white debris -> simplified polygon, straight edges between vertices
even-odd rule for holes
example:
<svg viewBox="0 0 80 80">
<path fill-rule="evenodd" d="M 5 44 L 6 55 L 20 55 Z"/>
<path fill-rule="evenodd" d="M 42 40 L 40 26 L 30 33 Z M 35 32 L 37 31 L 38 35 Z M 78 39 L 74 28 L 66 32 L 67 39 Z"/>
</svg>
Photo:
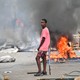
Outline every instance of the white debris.
<svg viewBox="0 0 80 80">
<path fill-rule="evenodd" d="M 6 71 L 3 73 L 12 73 L 12 71 Z"/>
<path fill-rule="evenodd" d="M 15 62 L 16 59 L 15 58 L 10 56 L 11 55 L 8 55 L 0 57 L 0 63 L 11 62 Z"/>
<path fill-rule="evenodd" d="M 4 49 L 0 50 L 0 53 L 14 53 L 18 52 L 18 48 L 15 47 L 13 48 Z"/>
</svg>

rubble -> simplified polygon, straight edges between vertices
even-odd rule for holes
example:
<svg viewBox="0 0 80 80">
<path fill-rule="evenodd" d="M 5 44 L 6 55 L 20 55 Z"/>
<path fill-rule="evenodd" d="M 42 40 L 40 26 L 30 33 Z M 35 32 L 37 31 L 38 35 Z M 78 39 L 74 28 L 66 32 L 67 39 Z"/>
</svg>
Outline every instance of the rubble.
<svg viewBox="0 0 80 80">
<path fill-rule="evenodd" d="M 0 57 L 0 63 L 12 62 L 15 62 L 16 59 L 15 58 L 10 56 L 11 55 L 8 55 Z"/>
</svg>

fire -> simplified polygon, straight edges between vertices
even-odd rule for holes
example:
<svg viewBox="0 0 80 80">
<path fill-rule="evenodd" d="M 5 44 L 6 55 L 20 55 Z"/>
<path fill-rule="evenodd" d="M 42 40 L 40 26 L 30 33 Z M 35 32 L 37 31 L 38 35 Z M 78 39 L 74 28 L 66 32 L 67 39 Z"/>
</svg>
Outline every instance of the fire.
<svg viewBox="0 0 80 80">
<path fill-rule="evenodd" d="M 74 52 L 72 47 L 68 45 L 69 42 L 67 37 L 65 36 L 61 36 L 57 42 L 57 49 L 59 53 L 58 54 L 51 52 L 50 57 L 50 58 L 55 60 L 61 58 L 67 59 L 70 58 L 76 58 L 76 53 Z"/>
<path fill-rule="evenodd" d="M 68 45 L 68 38 L 65 36 L 61 36 L 58 42 L 57 41 L 57 46 L 59 53 L 60 57 L 61 55 L 63 59 L 64 57 L 65 59 L 70 58 L 75 58 L 76 56 L 76 55 L 71 46 Z"/>
</svg>

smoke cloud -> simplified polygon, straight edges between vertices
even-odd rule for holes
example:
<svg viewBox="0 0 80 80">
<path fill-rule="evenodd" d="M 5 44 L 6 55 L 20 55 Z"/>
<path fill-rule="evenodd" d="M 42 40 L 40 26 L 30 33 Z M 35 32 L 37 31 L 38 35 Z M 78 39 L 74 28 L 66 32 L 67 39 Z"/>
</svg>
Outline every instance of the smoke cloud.
<svg viewBox="0 0 80 80">
<path fill-rule="evenodd" d="M 50 31 L 51 35 L 52 44 L 55 45 L 56 45 L 56 42 L 58 38 L 60 35 L 64 35 L 68 36 L 69 40 L 72 41 L 73 39 L 72 34 L 75 34 L 79 29 L 80 24 L 79 20 L 80 21 L 79 17 L 80 13 L 79 14 L 80 10 L 80 0 L 43 0 L 37 1 L 39 0 L 34 0 L 33 3 L 34 3 L 33 10 L 35 11 L 34 14 L 35 19 L 36 23 L 38 23 L 40 22 L 41 18 L 46 18 L 48 21 L 48 27 Z M 40 24 L 36 24 L 38 25 Z"/>
<path fill-rule="evenodd" d="M 22 44 L 29 45 L 30 42 L 30 45 L 35 44 L 33 45 L 39 44 L 40 31 L 41 31 L 40 21 L 42 18 L 46 18 L 48 21 L 48 25 L 47 25 L 50 31 L 52 40 L 53 40 L 53 42 L 55 41 L 58 35 L 64 33 L 70 36 L 70 34 L 75 33 L 79 30 L 80 20 L 80 0 L 0 0 L 0 40 L 1 44 L 3 40 L 3 42 L 12 42 L 14 44 L 18 45 Z"/>
</svg>

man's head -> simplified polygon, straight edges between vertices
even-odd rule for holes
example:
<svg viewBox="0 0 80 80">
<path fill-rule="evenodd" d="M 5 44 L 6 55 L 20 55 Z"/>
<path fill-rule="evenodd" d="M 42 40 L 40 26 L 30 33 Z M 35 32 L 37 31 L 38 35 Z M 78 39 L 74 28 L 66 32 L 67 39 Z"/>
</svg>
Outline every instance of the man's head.
<svg viewBox="0 0 80 80">
<path fill-rule="evenodd" d="M 41 24 L 42 28 L 45 28 L 47 23 L 47 20 L 45 19 L 41 19 Z"/>
</svg>

